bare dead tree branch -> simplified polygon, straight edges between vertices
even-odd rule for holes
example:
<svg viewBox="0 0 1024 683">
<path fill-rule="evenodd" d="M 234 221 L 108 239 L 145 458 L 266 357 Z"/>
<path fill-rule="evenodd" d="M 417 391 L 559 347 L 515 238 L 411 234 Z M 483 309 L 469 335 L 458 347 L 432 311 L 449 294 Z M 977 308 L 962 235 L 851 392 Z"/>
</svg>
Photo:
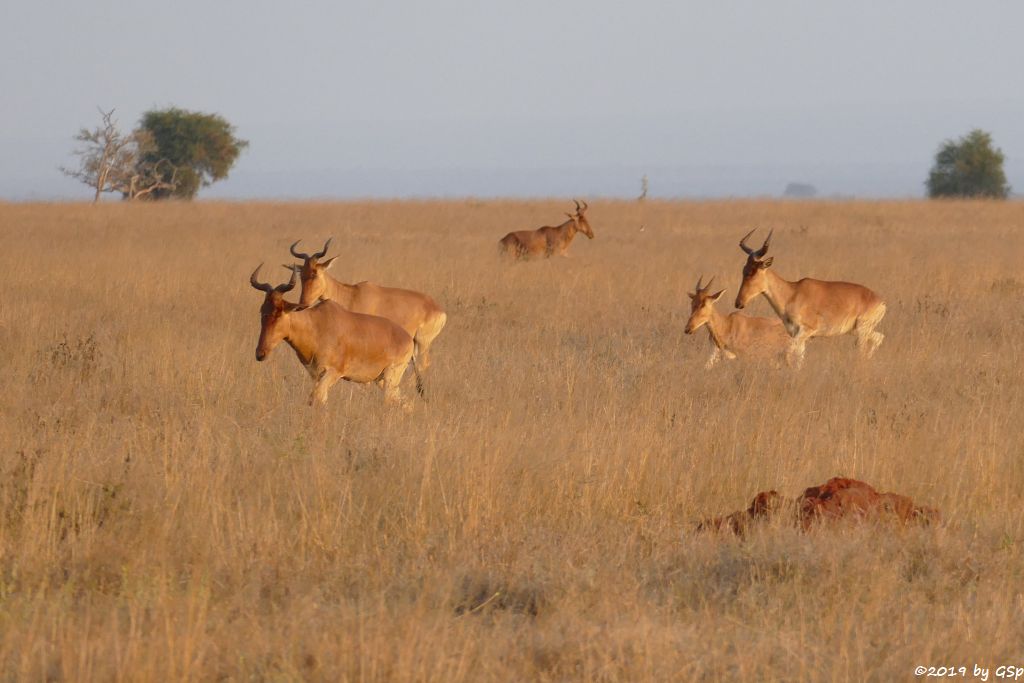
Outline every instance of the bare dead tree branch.
<svg viewBox="0 0 1024 683">
<path fill-rule="evenodd" d="M 91 130 L 84 128 L 74 138 L 84 145 L 73 152 L 80 158 L 79 168 L 75 169 L 59 167 L 64 174 L 79 180 L 95 190 L 94 203 L 98 202 L 103 192 L 120 192 L 123 198 L 132 200 L 144 197 L 159 189 L 173 190 L 177 183 L 177 170 L 166 158 L 155 162 L 144 161 L 145 156 L 156 148 L 150 132 L 139 129 L 128 134 L 121 134 L 113 117 L 114 110 L 106 111 L 100 108 L 102 124 Z"/>
</svg>

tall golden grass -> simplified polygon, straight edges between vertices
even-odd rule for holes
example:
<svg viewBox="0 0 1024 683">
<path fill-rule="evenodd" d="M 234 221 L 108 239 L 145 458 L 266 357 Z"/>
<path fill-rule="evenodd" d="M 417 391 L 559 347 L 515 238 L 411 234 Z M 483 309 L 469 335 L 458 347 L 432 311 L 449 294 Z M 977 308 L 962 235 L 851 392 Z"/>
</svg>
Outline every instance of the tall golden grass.
<svg viewBox="0 0 1024 683">
<path fill-rule="evenodd" d="M 596 240 L 576 239 L 569 258 L 509 266 L 497 259 L 497 239 L 509 231 L 557 221 L 568 202 L 418 202 L 313 204 L 0 205 L 0 344 L 3 382 L 0 436 L 0 675 L 4 680 L 131 681 L 206 680 L 903 680 L 919 665 L 1024 664 L 1024 411 L 1024 208 L 1019 203 L 889 202 L 594 202 L 590 214 Z M 316 243 L 334 235 L 334 276 L 423 290 L 445 305 L 450 321 L 434 348 L 425 401 L 410 414 L 385 406 L 376 388 L 339 383 L 323 411 L 305 407 L 311 382 L 286 345 L 260 365 L 254 359 L 261 294 L 248 287 L 248 274 L 263 260 L 284 280 L 290 242 Z M 737 360 L 705 372 L 707 335 L 683 335 L 691 288 L 701 273 L 736 291 L 743 260 L 736 241 L 753 226 L 773 227 L 776 272 L 864 283 L 886 298 L 885 342 L 872 362 L 859 359 L 851 337 L 813 342 L 801 373 Z M 695 519 L 744 507 L 756 491 L 773 487 L 790 496 L 840 473 L 941 508 L 948 523 L 932 528 L 843 527 L 804 534 L 780 526 L 741 540 L 692 533 Z M 762 300 L 751 313 L 771 314 Z"/>
</svg>

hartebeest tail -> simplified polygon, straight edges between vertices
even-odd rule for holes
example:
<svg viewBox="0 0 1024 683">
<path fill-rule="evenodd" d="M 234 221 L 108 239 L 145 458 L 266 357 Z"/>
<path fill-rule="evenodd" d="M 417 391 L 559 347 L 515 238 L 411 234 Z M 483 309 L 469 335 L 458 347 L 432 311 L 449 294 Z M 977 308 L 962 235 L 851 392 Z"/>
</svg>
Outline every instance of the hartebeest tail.
<svg viewBox="0 0 1024 683">
<path fill-rule="evenodd" d="M 754 297 L 762 293 L 779 317 L 792 339 L 790 350 L 791 359 L 795 357 L 797 367 L 802 364 L 806 343 L 809 338 L 836 336 L 852 333 L 856 336 L 857 344 L 866 357 L 870 357 L 882 342 L 885 336 L 874 330 L 886 313 L 886 305 L 877 294 L 862 285 L 846 282 L 824 281 L 807 278 L 794 282 L 787 281 L 770 270 L 774 258 L 764 258 L 770 245 L 772 231 L 760 249 L 754 250 L 745 241 L 753 234 L 753 230 L 740 241 L 740 248 L 747 254 L 742 283 L 735 302 L 736 307 L 741 309 Z"/>
<path fill-rule="evenodd" d="M 430 296 L 417 291 L 385 287 L 366 281 L 355 284 L 345 284 L 328 275 L 327 271 L 334 263 L 337 257 L 321 261 L 326 254 L 331 242 L 328 238 L 322 250 L 311 255 L 296 250 L 299 240 L 290 246 L 290 253 L 303 261 L 301 265 L 288 265 L 284 266 L 299 272 L 302 285 L 300 303 L 308 307 L 321 298 L 334 301 L 349 311 L 387 318 L 402 327 L 413 339 L 417 351 L 418 367 L 424 371 L 430 366 L 430 347 L 446 325 L 448 315 Z"/>
<path fill-rule="evenodd" d="M 581 203 L 573 199 L 576 206 L 575 214 L 566 213 L 568 220 L 557 226 L 545 226 L 538 229 L 510 232 L 499 241 L 499 253 L 518 259 L 527 259 L 541 257 L 549 257 L 555 255 L 568 256 L 567 250 L 577 232 L 581 232 L 591 239 L 595 236 L 585 214 L 588 207 L 586 202 Z"/>
<path fill-rule="evenodd" d="M 691 315 L 686 324 L 685 334 L 693 334 L 703 326 L 707 327 L 713 349 L 705 367 L 710 368 L 717 364 L 722 355 L 731 360 L 741 356 L 766 356 L 784 353 L 791 341 L 779 319 L 775 318 L 752 317 L 736 312 L 724 317 L 714 306 L 724 293 L 724 289 L 710 295 L 709 290 L 714 277 L 702 288 L 702 276 L 698 281 L 694 293 L 689 294 L 691 301 Z"/>
<path fill-rule="evenodd" d="M 284 294 L 294 288 L 297 274 L 294 270 L 288 283 L 274 287 L 258 281 L 259 266 L 250 277 L 251 286 L 266 293 L 261 310 L 261 330 L 256 352 L 256 360 L 263 361 L 281 341 L 287 342 L 316 383 L 310 397 L 310 403 L 326 403 L 329 390 L 340 379 L 361 383 L 375 382 L 384 390 L 386 402 L 403 402 L 399 387 L 403 375 L 411 363 L 416 375 L 413 340 L 401 327 L 386 318 L 349 312 L 336 302 L 323 300 L 308 308 L 284 301 Z"/>
</svg>

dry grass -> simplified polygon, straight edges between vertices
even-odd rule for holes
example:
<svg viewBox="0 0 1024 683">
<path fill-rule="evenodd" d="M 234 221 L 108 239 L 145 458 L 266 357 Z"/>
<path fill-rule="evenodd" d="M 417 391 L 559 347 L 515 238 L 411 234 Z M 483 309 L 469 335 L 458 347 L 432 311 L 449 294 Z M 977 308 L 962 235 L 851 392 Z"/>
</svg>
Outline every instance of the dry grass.
<svg viewBox="0 0 1024 683">
<path fill-rule="evenodd" d="M 1017 664 L 1024 635 L 1024 415 L 1023 207 L 1018 203 L 591 203 L 596 240 L 576 239 L 571 258 L 508 267 L 496 259 L 496 240 L 509 230 L 557 221 L 567 202 L 0 206 L 0 337 L 3 383 L 0 435 L 0 679 L 77 681 L 252 680 L 901 680 L 918 664 Z M 334 273 L 433 293 L 450 314 L 427 377 L 429 400 L 409 415 L 385 407 L 376 388 L 338 384 L 325 412 L 305 408 L 310 382 L 286 346 L 261 365 L 254 360 L 260 298 L 246 280 L 256 263 L 284 263 L 290 241 L 332 236 L 340 255 Z M 773 252 L 778 273 L 862 281 L 888 300 L 884 345 L 870 364 L 858 360 L 852 338 L 812 342 L 801 373 L 735 362 L 704 372 L 708 337 L 683 335 L 689 291 L 700 273 L 717 275 L 734 296 L 743 259 L 735 243 L 753 224 L 776 228 Z M 693 520 L 743 507 L 757 490 L 773 487 L 792 495 L 835 474 L 854 476 L 944 510 L 947 527 L 903 530 L 856 528 L 805 535 L 783 528 L 766 529 L 745 541 L 692 534 Z"/>
</svg>

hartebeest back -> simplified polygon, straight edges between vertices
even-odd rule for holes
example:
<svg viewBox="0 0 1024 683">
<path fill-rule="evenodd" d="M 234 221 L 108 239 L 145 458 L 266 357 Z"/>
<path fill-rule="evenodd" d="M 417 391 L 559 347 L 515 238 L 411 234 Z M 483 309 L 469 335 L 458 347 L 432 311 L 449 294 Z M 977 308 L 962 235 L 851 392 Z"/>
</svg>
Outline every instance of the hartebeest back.
<svg viewBox="0 0 1024 683">
<path fill-rule="evenodd" d="M 581 205 L 579 201 L 573 200 L 577 206 L 575 214 L 565 213 L 569 220 L 557 226 L 545 226 L 535 230 L 512 231 L 499 241 L 499 251 L 514 258 L 525 259 L 540 257 L 549 257 L 555 255 L 568 256 L 567 250 L 577 232 L 581 232 L 591 239 L 595 236 L 585 214 L 588 206 L 585 200 Z"/>
<path fill-rule="evenodd" d="M 344 284 L 326 273 L 338 257 L 320 261 L 326 254 L 332 239 L 328 239 L 322 250 L 311 255 L 296 251 L 297 241 L 289 247 L 292 255 L 304 261 L 300 266 L 286 266 L 300 273 L 302 288 L 299 304 L 310 306 L 319 299 L 332 300 L 351 312 L 384 317 L 398 324 L 413 338 L 419 367 L 424 370 L 430 365 L 430 346 L 445 326 L 447 319 L 445 311 L 428 295 L 415 291 L 381 286 L 367 281 L 354 284 Z"/>
<path fill-rule="evenodd" d="M 753 230 L 740 241 L 740 248 L 748 255 L 743 271 L 743 281 L 735 302 L 736 307 L 741 309 L 754 297 L 762 293 L 778 315 L 792 339 L 790 351 L 798 366 L 802 363 L 807 339 L 815 337 L 837 336 L 851 333 L 856 336 L 858 346 L 866 357 L 870 357 L 882 342 L 885 336 L 874 330 L 886 313 L 886 304 L 871 290 L 855 283 L 816 280 L 807 278 L 794 282 L 787 281 L 770 270 L 774 258 L 764 258 L 770 244 L 772 231 L 760 249 L 754 251 L 745 242 L 753 234 Z"/>
<path fill-rule="evenodd" d="M 281 341 L 287 342 L 316 383 L 310 397 L 310 403 L 326 403 L 329 390 L 340 379 L 361 383 L 375 382 L 384 389 L 386 401 L 402 402 L 399 385 L 407 367 L 411 364 L 417 376 L 417 390 L 422 389 L 414 355 L 413 339 L 400 327 L 386 318 L 350 312 L 335 302 L 326 300 L 307 308 L 284 300 L 284 294 L 295 287 L 297 273 L 293 270 L 290 282 L 274 287 L 256 280 L 262 264 L 251 275 L 250 284 L 266 294 L 261 310 L 261 331 L 255 355 L 258 361 L 263 361 Z"/>
<path fill-rule="evenodd" d="M 705 367 L 711 369 L 719 360 L 722 355 L 731 360 L 739 356 L 770 356 L 784 353 L 789 346 L 790 339 L 780 320 L 775 318 L 754 317 L 735 312 L 725 316 L 718 312 L 714 305 L 724 293 L 725 288 L 713 294 L 708 294 L 713 278 L 702 288 L 702 276 L 696 285 L 695 292 L 689 295 L 691 299 L 691 315 L 685 327 L 685 334 L 693 334 L 703 326 L 707 326 L 713 349 Z"/>
</svg>

